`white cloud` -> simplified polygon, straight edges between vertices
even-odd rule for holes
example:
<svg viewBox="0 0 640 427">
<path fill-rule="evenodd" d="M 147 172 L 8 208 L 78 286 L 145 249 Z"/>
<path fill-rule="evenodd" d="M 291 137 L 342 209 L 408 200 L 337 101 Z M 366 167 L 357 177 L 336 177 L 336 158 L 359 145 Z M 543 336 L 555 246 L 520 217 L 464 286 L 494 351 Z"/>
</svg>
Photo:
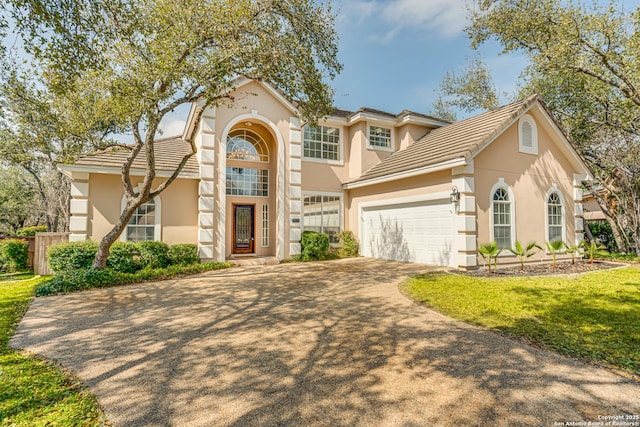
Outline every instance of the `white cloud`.
<svg viewBox="0 0 640 427">
<path fill-rule="evenodd" d="M 161 122 L 158 129 L 158 137 L 169 137 L 173 136 L 182 135 L 185 129 L 186 121 L 178 119 L 173 119 L 166 122 Z"/>
<path fill-rule="evenodd" d="M 381 5 L 376 1 L 363 1 L 361 0 L 353 1 L 346 0 L 338 4 L 337 11 L 337 20 L 338 24 L 355 25 L 361 25 L 366 20 L 372 16 L 376 11 L 381 9 Z"/>
<path fill-rule="evenodd" d="M 383 9 L 383 16 L 386 21 L 395 27 L 391 31 L 399 32 L 403 27 L 413 27 L 433 29 L 440 32 L 440 35 L 444 37 L 453 37 L 459 34 L 464 28 L 467 23 L 466 13 L 466 0 L 393 0 L 385 5 Z"/>
</svg>

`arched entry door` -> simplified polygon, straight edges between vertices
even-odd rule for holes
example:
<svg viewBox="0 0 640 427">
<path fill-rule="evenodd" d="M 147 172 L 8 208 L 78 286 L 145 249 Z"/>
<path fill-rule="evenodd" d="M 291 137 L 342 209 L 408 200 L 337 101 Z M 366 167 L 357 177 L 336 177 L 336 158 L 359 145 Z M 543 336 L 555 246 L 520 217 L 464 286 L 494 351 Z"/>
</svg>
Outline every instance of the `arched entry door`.
<svg viewBox="0 0 640 427">
<path fill-rule="evenodd" d="M 254 254 L 258 256 L 273 256 L 276 252 L 275 242 L 276 186 L 276 156 L 271 155 L 276 149 L 274 137 L 261 123 L 245 122 L 231 129 L 226 139 L 226 213 L 226 240 L 229 250 L 226 255 Z"/>
</svg>

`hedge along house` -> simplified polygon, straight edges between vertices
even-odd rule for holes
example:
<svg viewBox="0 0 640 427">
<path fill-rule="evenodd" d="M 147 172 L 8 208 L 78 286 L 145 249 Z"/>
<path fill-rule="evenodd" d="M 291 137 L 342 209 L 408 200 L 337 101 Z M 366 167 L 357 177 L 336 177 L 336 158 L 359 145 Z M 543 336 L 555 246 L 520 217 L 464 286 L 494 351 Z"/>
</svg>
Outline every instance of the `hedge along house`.
<svg viewBox="0 0 640 427">
<path fill-rule="evenodd" d="M 366 108 L 355 111 L 336 110 L 314 127 L 301 123 L 296 106 L 267 83 L 243 79 L 234 91 L 235 105 L 207 109 L 197 131 L 197 152 L 171 186 L 155 199 L 141 206 L 122 235 L 122 240 L 160 240 L 170 243 L 197 243 L 201 259 L 221 261 L 238 257 L 275 257 L 281 260 L 301 253 L 300 238 L 304 230 L 325 232 L 335 244 L 339 230 L 351 230 L 357 235 L 363 256 L 473 269 L 481 263 L 477 253 L 478 244 L 496 240 L 501 247 L 512 247 L 515 240 L 543 242 L 559 239 L 576 244 L 583 238 L 581 181 L 590 178 L 589 170 L 540 99 L 535 96 L 454 124 L 408 110 L 397 114 Z M 80 157 L 74 164 L 60 166 L 72 179 L 71 240 L 101 239 L 118 219 L 124 199 L 119 172 L 127 152 L 116 149 Z M 165 179 L 189 147 L 180 137 L 156 141 L 157 181 Z M 143 177 L 142 161 L 136 160 L 131 175 Z M 190 114 L 185 133 L 194 129 Z"/>
</svg>

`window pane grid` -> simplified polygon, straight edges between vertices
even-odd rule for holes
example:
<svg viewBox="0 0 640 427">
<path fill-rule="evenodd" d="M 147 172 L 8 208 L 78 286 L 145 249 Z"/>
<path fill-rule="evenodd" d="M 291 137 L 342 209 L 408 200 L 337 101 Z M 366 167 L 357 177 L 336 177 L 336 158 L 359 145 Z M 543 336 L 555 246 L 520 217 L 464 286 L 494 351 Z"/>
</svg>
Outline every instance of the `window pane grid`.
<svg viewBox="0 0 640 427">
<path fill-rule="evenodd" d="M 563 239 L 562 232 L 562 219 L 563 219 L 561 199 L 557 193 L 551 193 L 547 201 L 548 229 L 548 238 L 550 242 Z"/>
<path fill-rule="evenodd" d="M 369 144 L 372 146 L 387 148 L 391 148 L 391 129 L 375 126 L 371 126 L 369 132 Z"/>
<path fill-rule="evenodd" d="M 338 128 L 323 126 L 314 127 L 304 126 L 303 139 L 304 157 L 315 158 L 329 160 L 339 160 L 339 152 L 340 132 Z"/>
<path fill-rule="evenodd" d="M 304 197 L 304 203 L 303 226 L 304 231 L 313 231 L 327 234 L 331 243 L 338 243 L 338 239 L 337 235 L 340 231 L 340 196 L 309 195 Z"/>
<path fill-rule="evenodd" d="M 147 201 L 149 202 L 144 203 L 137 208 L 130 220 L 127 226 L 126 235 L 126 240 L 134 242 L 154 240 L 155 228 L 155 204 L 153 200 Z"/>
<path fill-rule="evenodd" d="M 226 167 L 226 195 L 268 197 L 268 191 L 269 183 L 268 170 L 249 168 Z"/>
<path fill-rule="evenodd" d="M 495 192 L 493 196 L 493 224 L 494 238 L 499 248 L 505 249 L 509 249 L 512 247 L 511 234 L 511 205 L 507 191 L 499 187 Z"/>
<path fill-rule="evenodd" d="M 269 205 L 263 205 L 262 210 L 262 247 L 268 247 L 269 245 Z"/>
</svg>

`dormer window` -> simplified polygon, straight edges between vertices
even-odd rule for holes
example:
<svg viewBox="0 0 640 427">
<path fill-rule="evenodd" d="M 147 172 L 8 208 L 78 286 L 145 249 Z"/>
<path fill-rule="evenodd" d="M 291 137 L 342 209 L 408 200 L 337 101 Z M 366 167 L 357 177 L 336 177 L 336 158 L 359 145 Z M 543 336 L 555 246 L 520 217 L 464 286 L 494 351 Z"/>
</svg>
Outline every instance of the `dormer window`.
<svg viewBox="0 0 640 427">
<path fill-rule="evenodd" d="M 525 114 L 519 121 L 519 151 L 523 153 L 538 155 L 538 143 L 536 123 L 530 115 Z"/>
<path fill-rule="evenodd" d="M 368 125 L 368 142 L 369 148 L 377 149 L 392 150 L 392 129 L 380 126 L 374 125 Z"/>
</svg>

